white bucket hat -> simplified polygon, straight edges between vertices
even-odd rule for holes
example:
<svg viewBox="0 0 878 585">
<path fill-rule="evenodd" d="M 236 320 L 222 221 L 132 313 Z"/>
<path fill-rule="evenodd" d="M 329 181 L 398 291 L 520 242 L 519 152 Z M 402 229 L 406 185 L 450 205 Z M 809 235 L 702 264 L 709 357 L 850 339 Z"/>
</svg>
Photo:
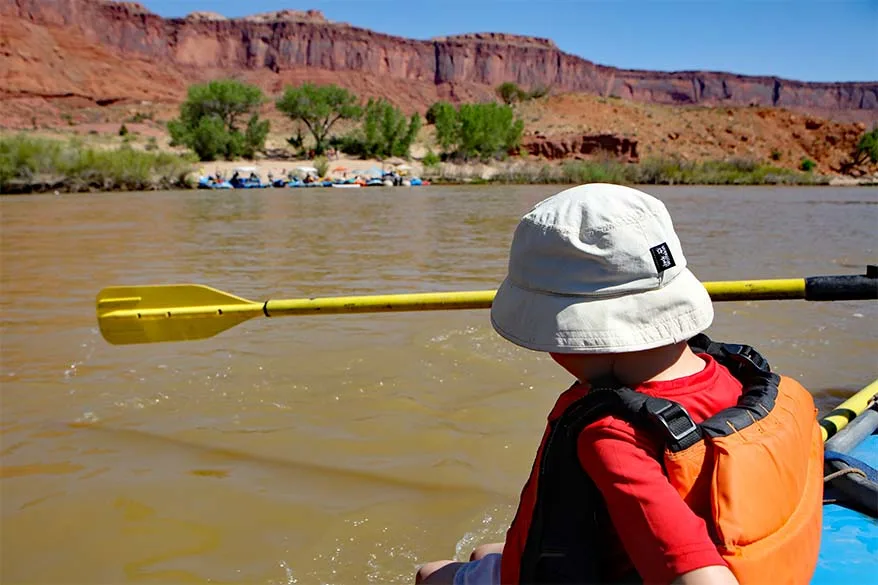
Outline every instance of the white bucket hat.
<svg viewBox="0 0 878 585">
<path fill-rule="evenodd" d="M 539 203 L 523 217 L 514 234 L 510 252 L 507 276 L 497 292 L 491 308 L 491 322 L 497 333 L 513 343 L 532 350 L 560 353 L 614 353 L 644 350 L 687 340 L 710 326 L 714 315 L 712 303 L 706 289 L 689 270 L 669 214 L 663 202 L 638 190 L 610 184 L 587 184 L 563 191 Z"/>
</svg>

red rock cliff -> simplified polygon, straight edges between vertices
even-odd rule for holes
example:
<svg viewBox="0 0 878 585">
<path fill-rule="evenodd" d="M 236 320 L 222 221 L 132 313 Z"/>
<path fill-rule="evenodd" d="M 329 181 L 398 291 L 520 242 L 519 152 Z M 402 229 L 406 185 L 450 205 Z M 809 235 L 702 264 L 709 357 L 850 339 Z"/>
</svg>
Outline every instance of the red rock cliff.
<svg viewBox="0 0 878 585">
<path fill-rule="evenodd" d="M 438 97 L 456 100 L 492 97 L 494 86 L 509 80 L 526 87 L 547 86 L 559 91 L 590 93 L 656 103 L 786 107 L 841 119 L 878 120 L 878 82 L 848 83 L 814 83 L 713 72 L 656 72 L 618 69 L 600 65 L 560 51 L 551 41 L 496 33 L 478 33 L 417 42 L 325 20 L 318 11 L 289 11 L 240 19 L 228 19 L 205 12 L 178 19 L 165 19 L 137 4 L 94 0 L 0 0 L 6 40 L 0 39 L 0 56 L 9 63 L 9 70 L 22 70 L 20 49 L 7 33 L 15 27 L 63 27 L 80 40 L 109 51 L 115 58 L 126 55 L 160 69 L 143 75 L 174 78 L 159 88 L 158 95 L 181 94 L 188 81 L 236 73 L 274 92 L 285 83 L 306 80 L 341 82 L 367 94 L 382 95 L 410 108 L 423 108 Z M 112 66 L 105 67 L 103 82 L 72 78 L 59 63 L 54 63 L 51 72 L 69 87 L 92 81 L 91 93 L 116 94 L 91 96 L 96 100 L 142 98 L 147 86 L 128 96 L 123 87 L 106 82 L 115 74 Z M 6 95 L 23 96 L 34 92 L 26 75 L 9 75 L 0 88 Z M 63 50 L 50 54 L 29 58 L 34 61 L 64 59 Z"/>
</svg>

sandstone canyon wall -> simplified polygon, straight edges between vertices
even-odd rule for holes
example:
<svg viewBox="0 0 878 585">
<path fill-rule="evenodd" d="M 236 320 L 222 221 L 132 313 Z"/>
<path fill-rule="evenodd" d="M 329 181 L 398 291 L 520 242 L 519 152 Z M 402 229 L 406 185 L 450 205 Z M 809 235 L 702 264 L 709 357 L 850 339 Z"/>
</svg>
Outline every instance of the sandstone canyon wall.
<svg viewBox="0 0 878 585">
<path fill-rule="evenodd" d="M 618 69 L 600 65 L 560 51 L 551 41 L 500 34 L 469 34 L 423 41 L 396 37 L 325 20 L 318 11 L 286 12 L 231 20 L 205 12 L 167 20 L 136 4 L 98 0 L 0 0 L 0 15 L 3 21 L 0 58 L 5 62 L 0 97 L 55 96 L 78 95 L 98 103 L 129 99 L 179 100 L 189 82 L 230 74 L 257 83 L 273 94 L 285 84 L 308 80 L 339 83 L 366 94 L 386 97 L 409 110 L 423 109 L 436 99 L 466 100 L 491 98 L 497 85 L 508 80 L 526 87 L 546 86 L 557 92 L 580 92 L 653 103 L 783 107 L 843 120 L 878 121 L 878 82 L 814 83 L 713 72 L 655 72 Z"/>
</svg>

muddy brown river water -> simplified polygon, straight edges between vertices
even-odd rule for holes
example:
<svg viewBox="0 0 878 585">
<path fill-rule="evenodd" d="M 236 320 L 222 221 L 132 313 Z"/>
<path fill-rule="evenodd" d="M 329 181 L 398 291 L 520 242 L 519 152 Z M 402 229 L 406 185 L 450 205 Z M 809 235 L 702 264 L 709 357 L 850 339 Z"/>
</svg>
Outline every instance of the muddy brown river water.
<svg viewBox="0 0 878 585">
<path fill-rule="evenodd" d="M 252 299 L 496 288 L 504 274 L 508 247 L 516 221 L 532 204 L 560 188 L 491 186 L 397 189 L 216 191 L 12 197 L 0 198 L 2 218 L 2 386 L 0 583 L 409 583 L 418 563 L 454 555 L 465 558 L 475 544 L 502 539 L 533 458 L 548 408 L 571 380 L 545 356 L 513 347 L 493 333 L 485 310 L 254 319 L 207 341 L 120 346 L 106 344 L 97 329 L 94 300 L 101 287 L 120 284 L 201 283 Z M 878 190 L 846 188 L 688 188 L 645 188 L 666 201 L 694 271 L 704 281 L 860 273 L 878 258 Z M 750 343 L 763 352 L 776 369 L 797 378 L 811 390 L 824 410 L 878 376 L 878 303 L 762 302 L 718 303 L 712 337 Z"/>
</svg>

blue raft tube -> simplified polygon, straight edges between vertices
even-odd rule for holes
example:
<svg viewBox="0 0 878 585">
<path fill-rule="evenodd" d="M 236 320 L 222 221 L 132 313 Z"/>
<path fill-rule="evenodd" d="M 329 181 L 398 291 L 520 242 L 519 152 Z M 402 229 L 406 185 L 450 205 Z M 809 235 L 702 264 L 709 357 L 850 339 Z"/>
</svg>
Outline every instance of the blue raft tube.
<svg viewBox="0 0 878 585">
<path fill-rule="evenodd" d="M 841 404 L 821 421 L 825 443 L 824 464 L 824 499 L 821 547 L 817 566 L 811 584 L 855 584 L 878 583 L 878 470 L 878 379 Z"/>
<path fill-rule="evenodd" d="M 198 182 L 198 189 L 231 189 L 234 187 L 227 181 L 218 181 L 212 176 L 200 176 Z"/>
</svg>

